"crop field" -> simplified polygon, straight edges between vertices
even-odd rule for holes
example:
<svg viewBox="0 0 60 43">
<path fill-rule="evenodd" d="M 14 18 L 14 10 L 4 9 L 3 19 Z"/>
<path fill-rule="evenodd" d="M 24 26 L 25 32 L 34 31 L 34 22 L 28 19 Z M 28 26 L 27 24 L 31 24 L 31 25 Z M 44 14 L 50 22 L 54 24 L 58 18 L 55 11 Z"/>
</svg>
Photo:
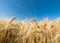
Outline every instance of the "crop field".
<svg viewBox="0 0 60 43">
<path fill-rule="evenodd" d="M 21 21 L 15 20 L 15 17 L 10 20 L 6 19 L 0 19 L 0 43 L 60 43 L 60 19 L 56 20 L 52 20 L 54 21 L 47 19 L 45 19 L 38 22 L 39 21 L 37 21 L 33 18 L 29 20 L 25 21 Z"/>
</svg>

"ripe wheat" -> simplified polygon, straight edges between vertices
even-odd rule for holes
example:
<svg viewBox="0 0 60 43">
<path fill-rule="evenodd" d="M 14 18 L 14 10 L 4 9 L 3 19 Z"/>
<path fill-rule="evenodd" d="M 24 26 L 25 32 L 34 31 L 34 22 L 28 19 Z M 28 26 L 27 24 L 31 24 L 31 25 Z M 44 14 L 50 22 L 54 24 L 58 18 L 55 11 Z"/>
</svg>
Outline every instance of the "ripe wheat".
<svg viewBox="0 0 60 43">
<path fill-rule="evenodd" d="M 28 20 L 27 22 L 17 21 L 16 22 L 15 18 L 12 18 L 10 21 L 5 19 L 0 19 L 0 43 L 60 43 L 60 20 L 52 21 L 51 21 L 47 19 L 44 20 L 40 22 L 38 22 L 34 19 Z"/>
</svg>

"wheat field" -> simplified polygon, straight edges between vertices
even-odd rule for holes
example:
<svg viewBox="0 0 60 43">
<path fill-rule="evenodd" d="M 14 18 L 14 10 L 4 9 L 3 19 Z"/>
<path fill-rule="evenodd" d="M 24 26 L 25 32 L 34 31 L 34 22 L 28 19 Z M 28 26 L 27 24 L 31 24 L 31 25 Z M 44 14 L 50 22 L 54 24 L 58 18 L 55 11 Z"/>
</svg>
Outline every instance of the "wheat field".
<svg viewBox="0 0 60 43">
<path fill-rule="evenodd" d="M 16 21 L 15 18 L 15 17 L 10 20 L 6 19 L 0 19 L 0 43 L 60 43 L 60 19 L 54 21 L 46 19 L 43 20 L 39 22 L 37 22 L 34 18 L 26 21 Z"/>
</svg>

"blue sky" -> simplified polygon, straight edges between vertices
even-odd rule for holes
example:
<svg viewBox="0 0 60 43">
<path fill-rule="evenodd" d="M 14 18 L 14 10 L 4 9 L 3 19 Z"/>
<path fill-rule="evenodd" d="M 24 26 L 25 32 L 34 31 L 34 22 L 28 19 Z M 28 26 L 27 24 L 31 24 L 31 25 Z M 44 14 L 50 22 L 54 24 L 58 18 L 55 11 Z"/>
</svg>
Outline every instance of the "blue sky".
<svg viewBox="0 0 60 43">
<path fill-rule="evenodd" d="M 22 19 L 29 18 L 37 18 L 35 19 L 40 20 L 47 17 L 50 19 L 55 19 L 59 17 L 60 17 L 60 0 L 0 0 L 0 17 L 2 18 L 6 17 L 7 18 L 15 16 L 16 18 L 20 19 L 24 20 Z"/>
</svg>

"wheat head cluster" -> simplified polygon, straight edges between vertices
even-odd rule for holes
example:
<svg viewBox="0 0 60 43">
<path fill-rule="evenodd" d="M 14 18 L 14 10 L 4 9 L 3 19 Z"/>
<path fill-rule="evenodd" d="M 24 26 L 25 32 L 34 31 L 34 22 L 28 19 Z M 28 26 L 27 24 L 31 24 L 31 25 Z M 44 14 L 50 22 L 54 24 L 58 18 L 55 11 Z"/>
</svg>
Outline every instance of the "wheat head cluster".
<svg viewBox="0 0 60 43">
<path fill-rule="evenodd" d="M 0 19 L 0 43 L 60 43 L 60 19 L 54 21 L 46 19 L 42 20 L 43 21 L 38 22 L 34 19 L 32 19 L 25 21 L 21 21 L 15 20 L 15 17 L 10 20 L 4 19 Z"/>
</svg>

